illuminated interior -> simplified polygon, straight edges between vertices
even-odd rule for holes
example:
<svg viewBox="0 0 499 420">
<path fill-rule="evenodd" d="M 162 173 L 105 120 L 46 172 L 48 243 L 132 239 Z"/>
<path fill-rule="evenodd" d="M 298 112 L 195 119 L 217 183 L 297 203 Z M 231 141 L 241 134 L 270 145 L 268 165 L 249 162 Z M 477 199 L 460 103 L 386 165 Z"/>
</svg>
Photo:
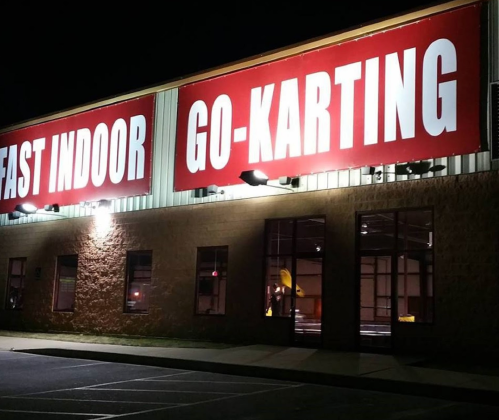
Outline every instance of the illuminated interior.
<svg viewBox="0 0 499 420">
<path fill-rule="evenodd" d="M 360 251 L 359 261 L 360 265 L 360 346 L 390 348 L 392 345 L 393 323 L 433 323 L 433 235 L 433 214 L 431 209 L 412 210 L 360 215 L 359 220 L 358 236 Z"/>
<path fill-rule="evenodd" d="M 265 316 L 270 317 L 290 317 L 293 321 L 293 339 L 294 343 L 313 344 L 320 344 L 322 331 L 322 286 L 324 243 L 324 234 L 325 218 L 314 218 L 270 220 L 267 223 L 266 272 L 265 303 Z M 283 296 L 274 297 L 276 291 Z"/>
</svg>

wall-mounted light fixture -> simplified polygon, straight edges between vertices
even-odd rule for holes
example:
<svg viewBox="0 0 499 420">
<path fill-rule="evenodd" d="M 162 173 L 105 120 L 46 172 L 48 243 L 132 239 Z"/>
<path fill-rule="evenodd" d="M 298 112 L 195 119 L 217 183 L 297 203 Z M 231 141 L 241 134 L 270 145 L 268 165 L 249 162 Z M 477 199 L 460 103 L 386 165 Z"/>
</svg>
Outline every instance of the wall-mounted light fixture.
<svg viewBox="0 0 499 420">
<path fill-rule="evenodd" d="M 239 178 L 246 183 L 252 186 L 256 186 L 263 185 L 270 187 L 284 189 L 292 191 L 299 186 L 299 177 L 292 178 L 287 176 L 281 176 L 279 179 L 279 185 L 268 184 L 269 177 L 260 170 L 249 170 L 241 172 Z M 294 188 L 287 187 L 284 185 L 290 185 Z"/>
<path fill-rule="evenodd" d="M 218 186 L 214 184 L 213 184 L 206 187 L 199 188 L 194 190 L 192 195 L 196 198 L 198 198 L 205 197 L 219 194 L 223 195 L 225 192 L 224 190 L 220 190 Z"/>
<path fill-rule="evenodd" d="M 37 207 L 29 203 L 25 203 L 23 204 L 19 204 L 15 206 L 15 211 L 28 215 L 29 214 L 34 214 L 38 210 Z"/>
<path fill-rule="evenodd" d="M 111 204 L 112 204 L 110 200 L 102 199 L 96 202 L 95 210 L 95 214 L 98 215 L 109 214 L 111 210 Z"/>
<path fill-rule="evenodd" d="M 241 172 L 239 178 L 248 184 L 252 186 L 267 185 L 268 180 L 269 180 L 268 176 L 259 170 L 249 170 Z"/>
<path fill-rule="evenodd" d="M 27 217 L 28 215 L 24 213 L 17 211 L 13 211 L 15 212 L 9 212 L 8 215 L 8 220 L 16 220 L 22 217 Z"/>
<path fill-rule="evenodd" d="M 37 209 L 37 207 L 33 205 L 28 203 L 23 203 L 25 204 L 19 204 L 15 206 L 15 210 L 13 212 L 9 212 L 8 215 L 8 219 L 9 221 L 16 220 L 22 217 L 27 217 L 32 214 L 36 213 Z"/>
<path fill-rule="evenodd" d="M 374 167 L 363 167 L 361 171 L 362 175 L 369 175 L 374 176 L 375 174 L 377 180 L 381 180 L 383 174 L 406 175 L 421 175 L 426 174 L 430 172 L 435 173 L 443 170 L 447 167 L 444 165 L 431 165 L 431 162 L 427 161 L 421 161 L 419 162 L 415 162 L 400 164 L 395 165 L 395 169 L 394 172 L 389 172 L 378 170 Z"/>
<path fill-rule="evenodd" d="M 111 206 L 111 200 L 102 199 L 97 202 L 97 207 L 100 208 L 110 208 Z"/>
<path fill-rule="evenodd" d="M 22 217 L 27 217 L 35 214 L 40 215 L 61 217 L 65 218 L 67 216 L 55 214 L 53 213 L 59 213 L 61 207 L 57 204 L 45 205 L 44 208 L 39 210 L 36 206 L 28 203 L 20 204 L 15 206 L 15 211 L 8 213 L 8 220 L 16 220 Z"/>
<path fill-rule="evenodd" d="M 85 208 L 90 208 L 94 209 L 101 208 L 108 208 L 108 210 L 111 206 L 111 200 L 103 199 L 96 201 L 86 201 L 80 202 L 80 207 Z"/>
<path fill-rule="evenodd" d="M 57 204 L 49 204 L 44 206 L 44 210 L 47 211 L 59 212 L 60 210 L 60 206 Z"/>
<path fill-rule="evenodd" d="M 81 202 L 80 203 L 80 207 L 85 208 L 93 208 L 93 209 L 97 208 L 98 205 L 97 202 L 83 201 Z"/>
<path fill-rule="evenodd" d="M 293 178 L 286 176 L 282 176 L 280 177 L 279 178 L 279 184 L 282 185 L 291 185 L 291 187 L 295 188 L 299 187 L 300 179 L 299 177 L 295 177 Z"/>
</svg>

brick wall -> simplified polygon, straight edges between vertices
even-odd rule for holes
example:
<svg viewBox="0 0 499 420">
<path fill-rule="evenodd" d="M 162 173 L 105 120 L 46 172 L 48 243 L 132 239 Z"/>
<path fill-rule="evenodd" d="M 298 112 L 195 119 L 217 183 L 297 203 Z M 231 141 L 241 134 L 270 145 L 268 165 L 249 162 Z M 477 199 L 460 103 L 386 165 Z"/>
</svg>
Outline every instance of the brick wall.
<svg viewBox="0 0 499 420">
<path fill-rule="evenodd" d="M 97 232 L 93 216 L 0 228 L 0 297 L 4 303 L 9 257 L 27 257 L 27 269 L 24 308 L 21 312 L 1 310 L 0 328 L 162 336 L 285 344 L 289 336 L 289 321 L 285 319 L 264 319 L 263 314 L 263 256 L 265 219 L 317 215 L 326 216 L 326 256 L 323 293 L 323 334 L 325 348 L 353 349 L 356 335 L 355 319 L 357 304 L 355 269 L 355 215 L 357 211 L 398 209 L 433 205 L 435 225 L 434 247 L 435 257 L 435 323 L 431 325 L 396 325 L 398 349 L 412 351 L 468 351 L 472 349 L 493 352 L 499 350 L 499 266 L 498 262 L 499 206 L 499 179 L 496 171 L 477 174 L 293 194 L 190 206 L 166 208 L 111 215 L 112 225 L 109 232 Z M 229 246 L 226 317 L 194 316 L 196 253 L 198 246 Z M 149 315 L 124 314 L 125 276 L 126 253 L 130 250 L 153 250 L 152 294 Z M 79 254 L 75 313 L 53 313 L 52 308 L 56 257 L 70 254 Z M 35 267 L 41 267 L 41 279 L 34 279 Z"/>
</svg>

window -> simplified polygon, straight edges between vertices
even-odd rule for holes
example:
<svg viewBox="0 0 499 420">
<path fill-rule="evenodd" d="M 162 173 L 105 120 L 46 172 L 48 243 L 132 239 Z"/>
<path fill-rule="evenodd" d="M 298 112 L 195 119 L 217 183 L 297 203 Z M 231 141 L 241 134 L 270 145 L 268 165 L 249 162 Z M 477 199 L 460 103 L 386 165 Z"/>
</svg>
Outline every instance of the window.
<svg viewBox="0 0 499 420">
<path fill-rule="evenodd" d="M 210 247 L 198 248 L 197 259 L 196 290 L 196 314 L 217 315 L 224 315 L 226 308 L 226 291 L 227 277 L 228 255 L 228 247 Z"/>
<path fill-rule="evenodd" d="M 9 260 L 9 265 L 7 289 L 6 309 L 11 310 L 18 310 L 22 309 L 23 305 L 24 288 L 26 264 L 26 258 L 14 258 Z"/>
<path fill-rule="evenodd" d="M 433 218 L 432 209 L 411 210 L 361 215 L 359 221 L 359 240 L 361 256 L 361 314 L 364 321 L 375 321 L 383 318 L 390 319 L 391 302 L 395 303 L 396 319 L 400 322 L 410 322 L 429 323 L 433 322 Z M 392 300 L 392 288 L 394 295 Z"/>
<path fill-rule="evenodd" d="M 325 223 L 324 218 L 305 218 L 301 219 L 267 220 L 266 262 L 265 313 L 269 316 L 287 317 L 291 316 L 292 302 L 291 286 L 293 266 L 297 277 L 296 286 L 296 308 L 297 316 L 312 319 L 320 318 L 322 277 L 322 261 L 324 245 Z"/>
<path fill-rule="evenodd" d="M 57 267 L 55 291 L 54 311 L 74 312 L 75 302 L 76 279 L 77 275 L 78 259 L 78 255 L 70 255 L 66 256 L 59 256 L 57 260 Z"/>
<path fill-rule="evenodd" d="M 325 217 L 307 217 L 295 219 L 267 220 L 266 225 L 265 273 L 264 310 L 267 317 L 294 317 L 295 324 L 294 333 L 294 341 L 313 342 L 320 340 L 321 334 L 322 304 L 322 280 L 325 234 Z"/>
<path fill-rule="evenodd" d="M 152 251 L 130 251 L 127 255 L 127 276 L 126 299 L 125 312 L 130 313 L 148 313 L 149 307 L 149 302 L 151 286 L 152 260 Z"/>
</svg>

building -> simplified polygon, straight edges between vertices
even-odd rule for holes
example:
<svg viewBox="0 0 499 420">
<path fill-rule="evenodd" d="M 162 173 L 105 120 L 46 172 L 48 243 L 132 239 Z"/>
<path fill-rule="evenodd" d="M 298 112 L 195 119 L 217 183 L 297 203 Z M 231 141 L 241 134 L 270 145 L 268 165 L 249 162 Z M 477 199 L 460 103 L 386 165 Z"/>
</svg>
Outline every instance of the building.
<svg viewBox="0 0 499 420">
<path fill-rule="evenodd" d="M 495 354 L 499 351 L 499 197 L 497 117 L 498 45 L 498 1 L 457 0 L 170 83 L 5 129 L 0 136 L 0 293 L 4 293 L 0 319 L 2 329 L 158 336 L 392 352 L 471 352 Z"/>
</svg>

